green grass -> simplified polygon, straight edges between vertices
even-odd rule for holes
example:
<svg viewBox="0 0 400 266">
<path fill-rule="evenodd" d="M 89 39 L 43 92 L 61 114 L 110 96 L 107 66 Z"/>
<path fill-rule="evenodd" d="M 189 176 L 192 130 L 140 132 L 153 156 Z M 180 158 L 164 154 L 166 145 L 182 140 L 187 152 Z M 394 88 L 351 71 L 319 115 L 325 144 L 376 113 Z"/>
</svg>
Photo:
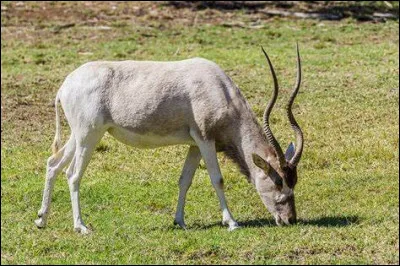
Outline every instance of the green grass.
<svg viewBox="0 0 400 266">
<path fill-rule="evenodd" d="M 162 263 L 209 264 L 317 264 L 399 264 L 399 107 L 399 56 L 398 21 L 383 23 L 357 23 L 351 20 L 336 22 L 276 19 L 265 22 L 262 29 L 229 28 L 213 23 L 186 27 L 183 23 L 167 24 L 144 18 L 141 24 L 118 18 L 109 24 L 111 30 L 80 24 L 60 30 L 52 20 L 35 21 L 33 28 L 20 17 L 11 17 L 9 26 L 2 27 L 1 58 L 1 101 L 2 105 L 1 166 L 1 264 L 74 264 L 81 263 L 106 264 Z M 172 226 L 178 193 L 178 180 L 187 150 L 186 146 L 175 146 L 150 150 L 141 150 L 125 146 L 107 135 L 101 142 L 84 176 L 81 187 L 81 202 L 84 221 L 95 231 L 90 236 L 82 236 L 73 232 L 72 214 L 67 183 L 64 175 L 60 175 L 56 182 L 48 225 L 44 230 L 37 229 L 33 222 L 40 207 L 47 159 L 55 130 L 53 101 L 57 90 L 68 73 L 85 62 L 93 60 L 177 60 L 197 56 L 205 57 L 218 63 L 239 86 L 260 120 L 267 101 L 272 93 L 271 78 L 259 46 L 264 45 L 274 63 L 281 86 L 281 93 L 271 123 L 276 136 L 285 147 L 294 136 L 285 117 L 283 108 L 295 79 L 295 44 L 298 40 L 303 63 L 303 83 L 294 107 L 295 115 L 304 130 L 306 144 L 299 170 L 299 181 L 295 192 L 299 224 L 291 227 L 277 227 L 253 188 L 230 161 L 219 155 L 226 186 L 226 196 L 233 215 L 243 227 L 233 232 L 220 225 L 221 216 L 217 199 L 203 162 L 198 169 L 187 198 L 186 213 L 187 232 Z M 69 132 L 64 118 L 64 140 Z M 245 14 L 236 11 L 235 16 L 248 19 Z"/>
</svg>

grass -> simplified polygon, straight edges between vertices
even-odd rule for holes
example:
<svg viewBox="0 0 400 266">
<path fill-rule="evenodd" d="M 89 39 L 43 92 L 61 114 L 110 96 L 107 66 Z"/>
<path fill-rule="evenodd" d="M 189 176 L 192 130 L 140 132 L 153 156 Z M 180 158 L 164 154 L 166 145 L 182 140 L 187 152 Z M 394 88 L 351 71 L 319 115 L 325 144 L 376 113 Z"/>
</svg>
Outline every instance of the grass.
<svg viewBox="0 0 400 266">
<path fill-rule="evenodd" d="M 198 11 L 200 23 L 192 25 L 182 17 L 175 21 L 154 17 L 153 13 L 128 17 L 99 5 L 99 10 L 93 11 L 93 6 L 76 8 L 76 18 L 43 11 L 37 3 L 25 3 L 24 10 L 11 2 L 2 3 L 12 15 L 6 16 L 2 13 L 1 60 L 1 264 L 176 264 L 366 264 L 399 264 L 399 108 L 399 39 L 398 20 L 381 23 L 359 23 L 349 19 L 337 22 L 277 19 L 261 20 L 263 27 L 259 29 L 223 26 L 213 18 L 226 16 L 250 23 L 253 18 L 240 10 L 227 14 L 209 10 Z M 276 136 L 285 147 L 294 136 L 282 110 L 295 79 L 295 41 L 299 41 L 303 64 L 303 83 L 294 107 L 295 114 L 304 131 L 306 144 L 299 170 L 299 181 L 296 187 L 296 202 L 299 224 L 289 227 L 276 227 L 256 192 L 229 160 L 219 155 L 221 168 L 225 179 L 227 201 L 233 214 L 243 228 L 232 232 L 220 225 L 221 216 L 216 195 L 211 185 L 204 163 L 200 165 L 187 198 L 186 216 L 187 232 L 172 226 L 178 192 L 178 180 L 187 150 L 186 146 L 174 146 L 150 150 L 140 150 L 125 146 L 107 135 L 100 143 L 84 176 L 81 188 L 81 202 L 84 221 L 95 231 L 89 237 L 73 233 L 69 189 L 63 174 L 57 180 L 47 229 L 38 230 L 33 223 L 41 202 L 46 162 L 55 130 L 53 102 L 56 92 L 67 74 L 85 62 L 93 60 L 177 60 L 197 56 L 205 57 L 218 63 L 239 86 L 260 120 L 272 90 L 271 79 L 259 46 L 263 44 L 273 60 L 282 89 L 271 123 Z M 115 19 L 90 22 L 94 15 L 102 12 Z M 51 2 L 47 8 L 73 8 L 72 4 Z M 169 7 L 157 6 L 157 12 L 170 11 Z M 29 8 L 38 16 L 24 16 Z M 64 119 L 64 140 L 69 133 Z M 78 23 L 81 15 L 87 23 Z"/>
</svg>

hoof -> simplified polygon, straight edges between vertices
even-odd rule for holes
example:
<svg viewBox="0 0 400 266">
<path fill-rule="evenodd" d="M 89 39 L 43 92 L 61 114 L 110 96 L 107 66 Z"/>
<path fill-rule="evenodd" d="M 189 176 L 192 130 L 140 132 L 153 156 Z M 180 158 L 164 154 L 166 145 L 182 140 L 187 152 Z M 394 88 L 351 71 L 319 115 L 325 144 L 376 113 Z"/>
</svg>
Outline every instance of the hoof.
<svg viewBox="0 0 400 266">
<path fill-rule="evenodd" d="M 236 225 L 232 226 L 229 226 L 228 231 L 231 232 L 232 231 L 240 228 L 240 226 Z"/>
<path fill-rule="evenodd" d="M 177 225 L 181 228 L 185 230 L 187 230 L 186 227 L 185 223 L 182 221 L 180 221 L 174 220 L 174 225 Z"/>
<path fill-rule="evenodd" d="M 229 226 L 228 231 L 232 231 L 240 228 L 240 226 L 236 223 L 234 224 Z"/>
<path fill-rule="evenodd" d="M 37 219 L 34 221 L 36 226 L 39 228 L 44 228 L 46 225 L 46 223 L 43 218 L 38 218 L 40 219 Z"/>
<path fill-rule="evenodd" d="M 223 220 L 222 223 L 222 225 L 229 225 L 228 230 L 228 231 L 232 231 L 236 229 L 240 228 L 240 227 L 236 221 L 232 220 Z"/>
<path fill-rule="evenodd" d="M 80 225 L 82 226 L 76 227 L 75 226 L 74 231 L 83 235 L 87 235 L 91 233 L 92 231 L 88 228 L 86 226 Z"/>
</svg>

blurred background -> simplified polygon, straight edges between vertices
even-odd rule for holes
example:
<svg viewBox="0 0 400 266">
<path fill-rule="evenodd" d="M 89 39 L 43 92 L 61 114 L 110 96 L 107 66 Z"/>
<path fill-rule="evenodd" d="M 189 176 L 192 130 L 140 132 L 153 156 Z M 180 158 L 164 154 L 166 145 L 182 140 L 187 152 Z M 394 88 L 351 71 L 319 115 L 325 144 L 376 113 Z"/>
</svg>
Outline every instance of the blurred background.
<svg viewBox="0 0 400 266">
<path fill-rule="evenodd" d="M 143 2 L 139 1 L 131 2 L 115 1 L 111 2 L 79 1 L 72 3 L 65 1 L 49 1 L 45 2 L 37 1 L 32 2 L 2 1 L 1 10 L 2 26 L 11 26 L 34 25 L 38 27 L 45 27 L 49 23 L 75 23 L 87 25 L 102 24 L 112 25 L 114 18 L 118 17 L 118 21 L 134 21 L 140 23 L 150 20 L 168 24 L 175 23 L 181 23 L 189 26 L 195 23 L 208 23 L 247 27 L 246 21 L 237 20 L 232 10 L 240 10 L 247 15 L 249 20 L 259 19 L 266 20 L 276 17 L 291 17 L 316 19 L 337 20 L 348 18 L 352 18 L 358 21 L 384 21 L 390 19 L 398 19 L 399 14 L 398 1 L 173 1 Z M 73 26 L 68 24 L 59 24 L 54 31 Z"/>
</svg>

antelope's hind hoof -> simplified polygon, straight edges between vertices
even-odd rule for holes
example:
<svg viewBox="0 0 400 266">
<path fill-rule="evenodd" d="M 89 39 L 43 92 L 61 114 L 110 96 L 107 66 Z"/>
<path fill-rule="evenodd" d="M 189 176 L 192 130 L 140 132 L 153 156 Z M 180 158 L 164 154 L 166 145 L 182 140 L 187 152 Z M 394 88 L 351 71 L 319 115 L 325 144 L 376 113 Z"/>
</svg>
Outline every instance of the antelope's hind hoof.
<svg viewBox="0 0 400 266">
<path fill-rule="evenodd" d="M 182 229 L 185 230 L 187 230 L 186 226 L 184 222 L 179 222 L 175 220 L 174 219 L 174 223 L 172 224 L 177 225 Z"/>
<path fill-rule="evenodd" d="M 44 228 L 46 225 L 46 223 L 43 218 L 38 218 L 40 219 L 37 219 L 34 221 L 35 225 L 39 228 Z"/>
<path fill-rule="evenodd" d="M 83 235 L 87 235 L 91 233 L 92 231 L 90 229 L 83 225 L 82 225 L 78 227 L 76 227 L 75 226 L 74 231 Z"/>
</svg>

